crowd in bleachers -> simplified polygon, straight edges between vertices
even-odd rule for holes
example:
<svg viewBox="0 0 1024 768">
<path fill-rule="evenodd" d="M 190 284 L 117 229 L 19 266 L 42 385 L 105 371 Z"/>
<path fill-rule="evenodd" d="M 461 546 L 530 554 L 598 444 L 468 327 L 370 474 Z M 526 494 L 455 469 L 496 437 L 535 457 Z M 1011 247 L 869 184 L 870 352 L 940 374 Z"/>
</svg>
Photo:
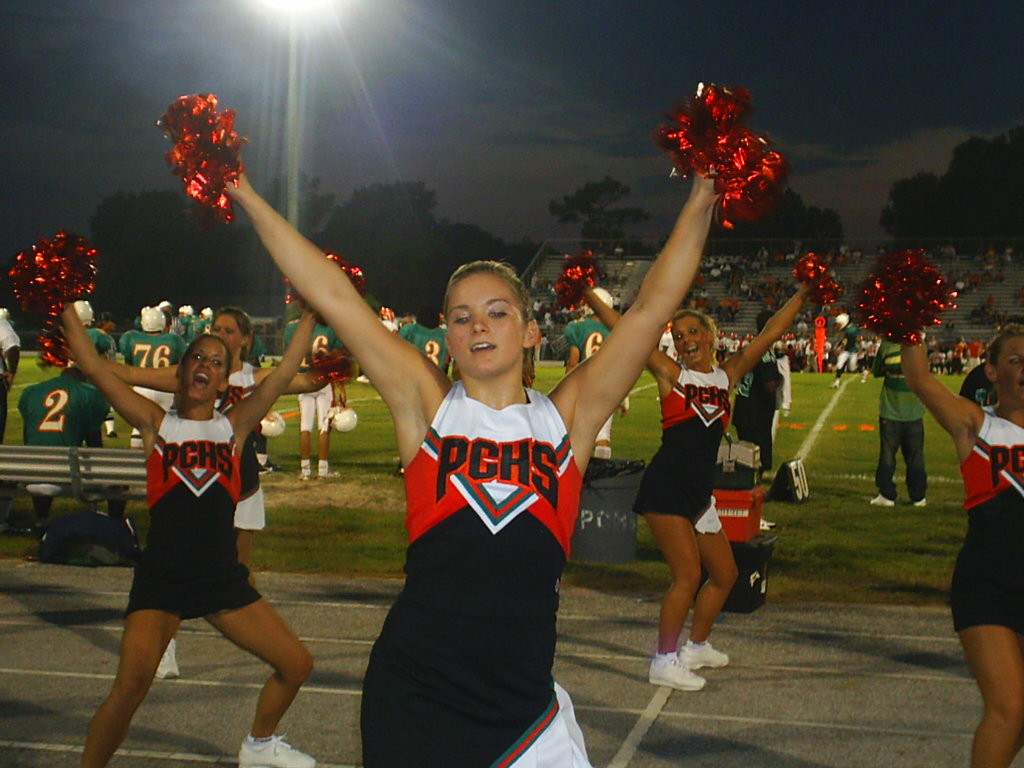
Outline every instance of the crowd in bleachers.
<svg viewBox="0 0 1024 768">
<path fill-rule="evenodd" d="M 962 366 L 960 360 L 978 356 L 965 354 L 963 345 L 982 345 L 995 327 L 1024 313 L 1024 263 L 1020 250 L 1010 246 L 975 247 L 970 251 L 947 244 L 928 249 L 929 256 L 936 262 L 958 294 L 958 309 L 949 310 L 931 341 L 933 368 L 945 372 L 958 372 Z M 704 311 L 716 321 L 728 337 L 741 339 L 754 328 L 754 317 L 764 309 L 774 311 L 782 305 L 794 289 L 790 271 L 799 254 L 805 252 L 799 240 L 780 246 L 763 246 L 750 256 L 733 253 L 713 253 L 705 257 L 685 306 Z M 559 306 L 554 291 L 562 256 L 554 253 L 535 268 L 531 285 L 535 311 L 545 337 L 541 351 L 541 359 L 557 359 L 564 354 L 561 329 L 577 315 Z M 604 275 L 601 282 L 621 308 L 629 307 L 651 256 L 630 257 L 619 251 L 608 257 L 598 257 Z M 837 279 L 847 287 L 846 311 L 855 303 L 849 293 L 865 276 L 881 250 L 867 253 L 857 248 L 838 246 L 824 254 L 832 262 Z M 799 316 L 792 329 L 792 370 L 809 370 L 813 354 L 803 354 L 813 335 L 813 318 L 819 309 L 810 307 Z M 830 314 L 842 311 L 836 306 Z"/>
</svg>

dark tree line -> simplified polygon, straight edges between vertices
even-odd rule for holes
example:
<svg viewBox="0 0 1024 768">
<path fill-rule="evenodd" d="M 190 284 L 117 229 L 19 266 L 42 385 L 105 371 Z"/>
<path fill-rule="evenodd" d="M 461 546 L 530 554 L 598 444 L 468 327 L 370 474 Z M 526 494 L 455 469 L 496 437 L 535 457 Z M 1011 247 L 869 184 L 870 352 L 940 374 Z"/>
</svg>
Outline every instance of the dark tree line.
<svg viewBox="0 0 1024 768">
<path fill-rule="evenodd" d="M 200 306 L 239 303 L 257 315 L 279 315 L 284 294 L 282 277 L 242 215 L 234 223 L 210 223 L 187 198 L 174 191 L 117 192 L 103 201 L 92 218 L 90 240 L 100 253 L 98 284 L 92 299 L 95 308 L 112 311 L 120 319 L 134 317 L 142 306 L 166 299 L 175 304 L 190 303 L 198 311 Z M 427 301 L 440 301 L 448 275 L 458 264 L 475 259 L 504 259 L 523 269 L 536 250 L 535 243 L 508 244 L 477 226 L 435 217 L 436 195 L 422 183 L 375 184 L 358 190 L 341 205 L 334 205 L 333 196 L 321 194 L 317 181 L 304 181 L 300 209 L 301 227 L 320 248 L 333 251 L 363 268 L 367 275 L 370 303 L 411 310 Z M 266 197 L 280 209 L 284 208 L 280 185 L 272 185 Z"/>
<path fill-rule="evenodd" d="M 92 304 L 123 319 L 136 316 L 140 306 L 166 299 L 175 304 L 189 303 L 198 311 L 201 306 L 238 302 L 257 315 L 280 315 L 284 293 L 281 276 L 241 214 L 234 223 L 211 223 L 178 191 L 116 192 L 100 204 L 91 220 L 91 240 L 100 253 L 100 273 Z M 398 310 L 413 310 L 426 302 L 440 302 L 449 275 L 456 266 L 475 259 L 504 259 L 522 270 L 534 255 L 538 246 L 530 241 L 511 244 L 473 224 L 452 221 L 436 216 L 437 194 L 421 182 L 374 184 L 355 190 L 349 198 L 336 205 L 333 195 L 321 193 L 318 180 L 301 180 L 300 227 L 321 248 L 335 252 L 366 271 L 370 304 L 383 304 Z M 582 238 L 603 241 L 629 238 L 628 228 L 649 217 L 643 209 L 623 204 L 630 187 L 608 176 L 550 203 L 549 209 L 559 222 L 578 222 Z M 834 211 L 805 206 L 799 195 L 789 190 L 775 213 L 755 225 L 740 225 L 727 236 L 751 238 L 840 238 L 842 224 Z M 271 184 L 266 197 L 280 210 L 285 209 L 281 184 Z"/>
<path fill-rule="evenodd" d="M 891 186 L 888 202 L 881 214 L 880 222 L 887 233 L 898 238 L 939 238 L 1017 236 L 1024 235 L 1024 187 L 1020 181 L 1024 172 L 1024 126 L 1017 126 L 1004 135 L 989 139 L 973 137 L 956 147 L 947 170 L 941 175 L 923 172 L 897 181 Z"/>
</svg>

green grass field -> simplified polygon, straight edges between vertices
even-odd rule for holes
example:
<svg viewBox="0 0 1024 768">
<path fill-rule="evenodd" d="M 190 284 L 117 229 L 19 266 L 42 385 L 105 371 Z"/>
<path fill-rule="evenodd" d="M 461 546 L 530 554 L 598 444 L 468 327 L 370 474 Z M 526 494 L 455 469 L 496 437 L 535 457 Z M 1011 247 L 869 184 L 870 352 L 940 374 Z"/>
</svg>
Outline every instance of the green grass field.
<svg viewBox="0 0 1024 768">
<path fill-rule="evenodd" d="M 929 478 L 928 507 L 915 509 L 907 502 L 900 463 L 896 473 L 902 497 L 894 509 L 874 507 L 867 503 L 877 492 L 873 480 L 878 448 L 877 407 L 880 381 L 848 376 L 833 410 L 803 454 L 812 496 L 803 503 L 767 502 L 764 517 L 776 522 L 778 538 L 771 566 L 770 599 L 942 604 L 965 523 L 961 482 L 951 439 L 926 416 L 926 450 Z M 353 432 L 332 435 L 331 462 L 339 479 L 299 483 L 297 415 L 289 415 L 286 433 L 270 441 L 271 458 L 283 471 L 262 476 L 268 499 L 268 528 L 256 537 L 255 569 L 400 578 L 404 557 L 403 496 L 389 414 L 371 386 L 349 382 L 349 398 L 360 419 Z M 569 583 L 614 591 L 649 593 L 664 589 L 668 573 L 644 523 L 639 524 L 637 559 L 624 565 L 570 563 L 565 577 Z M 831 375 L 794 374 L 792 414 L 782 420 L 775 444 L 775 463 L 797 456 L 835 392 L 829 388 Z M 615 419 L 612 453 L 617 457 L 650 459 L 659 444 L 659 412 L 654 381 L 645 373 L 634 388 L 629 416 Z M 15 404 L 23 386 L 46 377 L 30 357 L 24 361 L 11 396 L 6 438 L 10 444 L 21 440 L 22 425 Z M 0 558 L 34 557 L 37 544 L 25 537 L 1 536 Z M 542 367 L 538 370 L 537 389 L 549 390 L 559 378 L 563 369 Z M 144 536 L 148 519 L 144 505 L 133 503 L 128 509 Z M 32 513 L 29 501 L 17 500 L 15 517 L 27 521 Z M 283 397 L 276 407 L 285 414 L 296 411 L 296 397 Z M 128 428 L 118 420 L 119 437 L 107 444 L 126 447 Z M 77 503 L 58 499 L 54 515 L 78 508 Z M 958 389 L 960 381 L 949 376 L 946 384 Z"/>
</svg>

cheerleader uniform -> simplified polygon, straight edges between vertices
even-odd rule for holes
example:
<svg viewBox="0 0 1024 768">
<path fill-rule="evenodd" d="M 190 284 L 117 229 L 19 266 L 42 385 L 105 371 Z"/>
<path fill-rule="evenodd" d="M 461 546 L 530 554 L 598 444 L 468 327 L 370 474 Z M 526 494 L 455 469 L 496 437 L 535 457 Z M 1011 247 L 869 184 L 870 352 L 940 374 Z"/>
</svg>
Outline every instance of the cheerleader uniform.
<svg viewBox="0 0 1024 768">
<path fill-rule="evenodd" d="M 717 365 L 709 374 L 683 367 L 671 392 L 661 400 L 662 422 L 662 444 L 645 471 L 633 508 L 639 514 L 649 512 L 682 516 L 691 521 L 700 533 L 714 533 L 721 529 L 712 493 L 714 472 L 719 444 L 728 425 L 731 412 L 728 375 Z"/>
<path fill-rule="evenodd" d="M 211 420 L 180 419 L 173 409 L 164 416 L 154 448 L 146 459 L 147 497 L 151 520 L 147 543 L 135 571 L 126 614 L 141 609 L 157 609 L 177 614 L 183 619 L 195 618 L 226 609 L 239 608 L 261 597 L 248 583 L 248 568 L 238 563 L 233 522 L 234 510 L 239 494 L 240 462 L 233 440 L 233 427 L 223 414 L 216 412 Z"/>
<path fill-rule="evenodd" d="M 259 475 L 260 464 L 256 454 L 256 432 L 257 426 L 247 437 L 242 447 L 241 460 L 241 490 L 234 518 L 234 527 L 239 529 L 254 530 L 262 530 L 266 524 L 265 502 Z M 245 361 L 241 369 L 230 374 L 228 381 L 228 389 L 218 404 L 218 410 L 225 412 L 236 402 L 248 396 L 255 388 L 254 366 Z"/>
<path fill-rule="evenodd" d="M 361 718 L 364 766 L 371 768 L 548 766 L 590 768 L 568 696 L 552 679 L 560 575 L 568 555 L 582 482 L 561 416 L 546 395 L 526 389 L 528 402 L 495 410 L 467 396 L 461 382 L 457 382 L 443 401 L 416 456 L 406 469 L 408 547 L 405 586 L 387 618 L 372 651 L 364 682 Z"/>
<path fill-rule="evenodd" d="M 950 598 L 955 630 L 959 631 L 974 626 L 986 624 L 1005 626 L 1024 635 L 1024 428 L 997 416 L 992 406 L 985 406 L 982 426 L 971 453 L 961 466 L 967 497 L 964 504 L 969 516 L 968 531 L 954 570 Z"/>
</svg>

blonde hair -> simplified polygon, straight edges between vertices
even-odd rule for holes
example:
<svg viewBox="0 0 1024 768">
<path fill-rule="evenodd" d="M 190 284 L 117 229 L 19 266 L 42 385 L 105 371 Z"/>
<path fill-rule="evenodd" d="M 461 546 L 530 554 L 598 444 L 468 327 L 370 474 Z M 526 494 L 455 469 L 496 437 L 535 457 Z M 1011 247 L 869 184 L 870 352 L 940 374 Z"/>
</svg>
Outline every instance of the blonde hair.
<svg viewBox="0 0 1024 768">
<path fill-rule="evenodd" d="M 995 365 L 997 361 L 1003 345 L 1007 339 L 1019 336 L 1024 336 L 1024 324 L 1018 323 L 1008 323 L 996 332 L 987 345 L 986 358 L 986 362 Z"/>
<path fill-rule="evenodd" d="M 457 268 L 450 277 L 444 294 L 443 307 L 444 312 L 447 316 L 449 297 L 451 292 L 456 284 L 466 277 L 481 273 L 495 275 L 508 284 L 517 298 L 520 305 L 521 315 L 524 321 L 531 319 L 532 312 L 529 291 L 525 285 L 520 279 L 512 266 L 505 262 L 490 260 L 479 260 L 464 264 Z"/>
<path fill-rule="evenodd" d="M 671 321 L 673 325 L 676 321 L 685 317 L 691 317 L 697 320 L 712 336 L 712 346 L 714 346 L 714 341 L 718 336 L 718 328 L 716 322 L 707 314 L 699 310 L 686 308 L 678 310 L 673 316 Z"/>
</svg>

